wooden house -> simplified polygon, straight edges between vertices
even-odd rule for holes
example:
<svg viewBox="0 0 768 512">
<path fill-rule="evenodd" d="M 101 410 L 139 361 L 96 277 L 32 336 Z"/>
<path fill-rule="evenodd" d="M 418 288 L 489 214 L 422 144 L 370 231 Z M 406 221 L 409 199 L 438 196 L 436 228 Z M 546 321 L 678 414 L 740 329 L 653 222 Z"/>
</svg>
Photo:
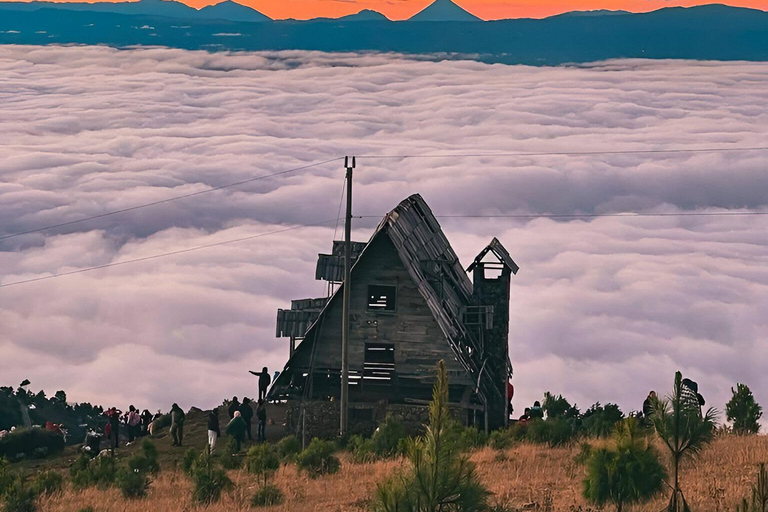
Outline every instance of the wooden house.
<svg viewBox="0 0 768 512">
<path fill-rule="evenodd" d="M 444 359 L 448 371 L 451 407 L 458 419 L 488 430 L 507 424 L 507 382 L 513 372 L 508 354 L 510 278 L 519 269 L 502 245 L 495 237 L 465 271 L 431 211 L 419 194 L 406 199 L 384 217 L 367 243 L 354 243 L 351 288 L 349 360 L 350 433 L 369 430 L 388 413 L 399 414 L 410 428 L 424 421 L 438 361 Z M 270 391 L 269 399 L 289 401 L 288 429 L 309 436 L 331 436 L 338 430 L 341 362 L 343 243 L 335 241 L 332 254 L 319 256 L 316 277 L 339 285 L 329 298 L 293 301 L 291 309 L 277 311 L 277 337 L 291 337 L 291 357 Z"/>
</svg>

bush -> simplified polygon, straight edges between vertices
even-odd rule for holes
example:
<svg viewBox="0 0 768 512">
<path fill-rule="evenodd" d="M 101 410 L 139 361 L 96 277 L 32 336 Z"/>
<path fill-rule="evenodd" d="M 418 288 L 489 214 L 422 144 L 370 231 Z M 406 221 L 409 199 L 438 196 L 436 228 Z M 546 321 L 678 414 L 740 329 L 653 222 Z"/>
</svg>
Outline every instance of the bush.
<svg viewBox="0 0 768 512">
<path fill-rule="evenodd" d="M 36 495 L 33 489 L 26 484 L 25 480 L 21 477 L 17 477 L 12 484 L 6 491 L 5 496 L 4 512 L 36 512 Z"/>
<path fill-rule="evenodd" d="M 266 486 L 268 480 L 280 467 L 280 460 L 274 448 L 266 442 L 252 447 L 248 451 L 246 457 L 246 467 L 249 472 L 263 479 L 263 486 Z"/>
<path fill-rule="evenodd" d="M 122 468 L 117 474 L 116 479 L 116 485 L 121 491 L 124 498 L 129 499 L 137 499 L 145 497 L 148 491 L 150 484 L 149 478 L 145 472 L 137 469 Z"/>
<path fill-rule="evenodd" d="M 492 432 L 491 433 L 488 440 L 489 445 L 496 450 L 502 450 L 510 447 L 519 439 L 516 439 L 517 435 L 521 430 L 515 426 L 507 428 L 499 429 Z"/>
<path fill-rule="evenodd" d="M 252 498 L 251 505 L 255 507 L 271 506 L 283 504 L 284 496 L 281 490 L 277 487 L 271 484 L 262 486 L 258 489 Z"/>
<path fill-rule="evenodd" d="M 585 411 L 582 417 L 582 427 L 585 434 L 596 437 L 606 437 L 612 434 L 617 424 L 625 418 L 618 405 L 609 403 L 602 407 L 598 402 Z"/>
<path fill-rule="evenodd" d="M 622 511 L 624 505 L 648 500 L 661 491 L 666 474 L 664 468 L 659 461 L 659 456 L 647 440 L 640 436 L 636 418 L 628 418 L 615 429 L 616 447 L 592 450 L 587 462 L 587 477 L 583 482 L 583 494 L 586 499 L 600 507 L 609 502 L 615 503 L 618 512 Z"/>
<path fill-rule="evenodd" d="M 290 461 L 294 459 L 297 454 L 301 451 L 301 444 L 299 440 L 296 436 L 288 436 L 283 438 L 276 444 L 276 448 L 280 457 L 284 461 Z"/>
<path fill-rule="evenodd" d="M 340 468 L 340 462 L 338 458 L 333 455 L 335 448 L 334 443 L 314 438 L 308 447 L 296 457 L 297 466 L 300 472 L 305 472 L 312 478 L 316 478 L 322 475 L 336 473 Z"/>
<path fill-rule="evenodd" d="M 561 395 L 554 395 L 549 392 L 546 392 L 542 406 L 542 410 L 547 413 L 547 419 L 560 418 L 575 418 L 579 417 L 579 410 L 576 405 L 572 405 Z"/>
<path fill-rule="evenodd" d="M 160 469 L 157 459 L 157 450 L 154 444 L 148 439 L 144 439 L 142 443 L 142 453 L 134 455 L 128 462 L 128 466 L 131 471 L 138 471 L 144 474 L 157 474 Z"/>
<path fill-rule="evenodd" d="M 55 471 L 48 470 L 38 473 L 33 481 L 32 488 L 37 495 L 51 495 L 59 493 L 62 489 L 63 485 L 63 478 L 61 474 Z"/>
<path fill-rule="evenodd" d="M 77 512 L 95 512 L 94 508 L 91 506 L 87 506 L 87 507 L 82 508 Z"/>
<path fill-rule="evenodd" d="M 575 435 L 575 430 L 573 420 L 559 417 L 545 419 L 532 421 L 525 427 L 527 428 L 526 439 L 535 443 L 546 444 L 552 447 L 565 445 L 571 441 Z"/>
<path fill-rule="evenodd" d="M 398 448 L 402 439 L 408 438 L 407 433 L 400 419 L 392 415 L 387 415 L 384 421 L 378 427 L 370 438 L 371 445 L 371 449 L 374 455 L 380 458 L 390 457 L 398 454 Z"/>
<path fill-rule="evenodd" d="M 101 456 L 92 460 L 86 454 L 82 454 L 73 464 L 70 468 L 70 473 L 71 481 L 74 487 L 80 489 L 93 486 L 104 488 L 108 487 L 114 484 L 117 473 L 117 469 L 114 457 Z"/>
<path fill-rule="evenodd" d="M 489 439 L 485 432 L 473 427 L 464 427 L 457 424 L 458 441 L 457 444 L 459 450 L 465 451 L 478 449 L 488 444 Z"/>
<path fill-rule="evenodd" d="M 40 428 L 19 429 L 9 433 L 0 439 L 0 458 L 4 457 L 11 460 L 18 460 L 28 457 L 32 457 L 43 458 L 49 455 L 60 453 L 64 450 L 65 444 L 63 437 L 61 434 Z"/>
<path fill-rule="evenodd" d="M 188 475 L 191 475 L 192 468 L 196 461 L 199 455 L 194 448 L 190 448 L 185 454 L 182 461 L 182 471 Z"/>
<path fill-rule="evenodd" d="M 237 451 L 237 445 L 234 438 L 231 436 L 228 442 L 226 448 L 220 458 L 220 462 L 225 469 L 230 470 L 238 469 L 242 467 L 243 462 L 242 458 L 234 455 Z"/>
<path fill-rule="evenodd" d="M 219 500 L 222 492 L 232 488 L 233 484 L 223 469 L 215 466 L 215 460 L 210 455 L 206 448 L 199 457 L 193 463 L 190 470 L 190 474 L 193 484 L 193 500 L 199 503 L 209 504 Z"/>
<path fill-rule="evenodd" d="M 13 484 L 16 477 L 14 473 L 10 470 L 10 465 L 5 458 L 0 458 L 0 499 L 5 495 L 7 491 Z"/>
</svg>

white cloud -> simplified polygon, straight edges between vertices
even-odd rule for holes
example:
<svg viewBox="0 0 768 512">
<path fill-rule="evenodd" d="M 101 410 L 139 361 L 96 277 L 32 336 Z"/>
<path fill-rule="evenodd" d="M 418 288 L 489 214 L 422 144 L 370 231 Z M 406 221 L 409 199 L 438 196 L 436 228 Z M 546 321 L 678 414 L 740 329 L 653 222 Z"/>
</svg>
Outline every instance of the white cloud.
<svg viewBox="0 0 768 512">
<path fill-rule="evenodd" d="M 596 151 L 679 147 L 764 146 L 768 129 L 768 66 L 764 64 L 657 61 L 615 61 L 580 67 L 541 68 L 408 59 L 395 55 L 351 55 L 302 52 L 212 54 L 160 48 L 43 47 L 1 46 L 0 51 L 0 236 L 193 192 L 347 154 L 372 155 Z M 518 410 L 548 390 L 566 395 L 585 407 L 598 400 L 638 409 L 648 389 L 668 390 L 676 368 L 696 379 L 709 403 L 722 408 L 736 380 L 750 384 L 759 401 L 768 402 L 768 380 L 759 363 L 767 358 L 765 307 L 768 302 L 768 238 L 763 217 L 609 217 L 594 219 L 440 219 L 449 238 L 465 263 L 494 236 L 499 236 L 523 269 L 514 280 L 511 335 Z M 254 394 L 255 382 L 246 369 L 283 366 L 288 342 L 274 338 L 274 311 L 295 298 L 321 295 L 325 284 L 313 280 L 316 253 L 329 250 L 334 226 L 313 227 L 192 253 L 0 290 L 0 374 L 5 384 L 27 379 L 51 392 L 64 387 L 73 399 L 166 408 L 172 402 L 207 407 L 230 395 Z M 379 216 L 411 193 L 420 192 L 438 214 L 593 213 L 637 210 L 663 212 L 766 208 L 765 152 L 716 153 L 359 159 L 355 179 L 355 214 Z M 1 283 L 227 240 L 335 217 L 342 185 L 342 165 L 337 163 L 70 227 L 0 241 Z M 357 220 L 355 238 L 366 239 L 378 220 Z"/>
</svg>

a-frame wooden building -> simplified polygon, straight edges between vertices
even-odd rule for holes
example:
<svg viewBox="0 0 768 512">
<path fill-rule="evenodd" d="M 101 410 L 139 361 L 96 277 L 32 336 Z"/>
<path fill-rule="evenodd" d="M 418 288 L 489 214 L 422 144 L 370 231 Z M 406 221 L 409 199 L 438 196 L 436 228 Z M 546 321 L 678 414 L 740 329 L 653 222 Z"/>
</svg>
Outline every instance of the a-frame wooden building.
<svg viewBox="0 0 768 512">
<path fill-rule="evenodd" d="M 507 382 L 513 372 L 508 354 L 510 277 L 519 269 L 497 238 L 484 248 L 465 272 L 429 207 L 418 194 L 406 199 L 384 217 L 368 243 L 354 243 L 351 290 L 349 359 L 350 433 L 369 430 L 388 413 L 400 414 L 408 427 L 415 427 L 425 418 L 438 360 L 445 360 L 450 382 L 450 401 L 458 419 L 485 429 L 499 428 L 507 423 Z M 288 428 L 306 436 L 331 436 L 338 430 L 340 389 L 343 267 L 342 244 L 335 241 L 333 253 L 319 257 L 316 277 L 339 284 L 330 298 L 293 301 L 291 310 L 278 310 L 277 337 L 291 337 L 291 357 L 269 393 L 269 399 L 289 401 Z"/>
</svg>

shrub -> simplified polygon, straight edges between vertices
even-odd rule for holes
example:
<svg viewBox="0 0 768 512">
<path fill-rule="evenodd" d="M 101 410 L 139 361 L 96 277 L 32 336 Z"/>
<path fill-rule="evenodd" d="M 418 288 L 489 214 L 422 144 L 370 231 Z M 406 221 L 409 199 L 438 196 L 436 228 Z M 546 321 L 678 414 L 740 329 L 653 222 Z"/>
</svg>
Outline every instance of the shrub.
<svg viewBox="0 0 768 512">
<path fill-rule="evenodd" d="M 284 496 L 281 490 L 273 484 L 268 484 L 260 487 L 256 492 L 252 498 L 251 505 L 255 507 L 271 506 L 283 504 Z"/>
<path fill-rule="evenodd" d="M 63 486 L 63 478 L 61 474 L 55 471 L 48 470 L 38 473 L 33 481 L 32 488 L 37 495 L 52 495 L 60 492 Z"/>
<path fill-rule="evenodd" d="M 94 508 L 91 506 L 87 506 L 87 507 L 82 508 L 77 512 L 95 512 Z"/>
<path fill-rule="evenodd" d="M 521 430 L 515 426 L 507 428 L 499 429 L 492 432 L 489 437 L 488 442 L 493 449 L 497 450 L 502 450 L 511 447 L 516 440 L 517 442 L 516 435 Z"/>
<path fill-rule="evenodd" d="M 458 442 L 458 448 L 463 451 L 468 450 L 474 450 L 485 446 L 488 442 L 488 437 L 485 432 L 473 427 L 464 427 L 457 424 Z"/>
<path fill-rule="evenodd" d="M 392 511 L 409 512 L 435 512 L 443 510 L 464 511 L 480 511 L 488 509 L 488 498 L 490 494 L 478 480 L 473 466 L 468 457 L 457 448 L 457 436 L 446 435 L 450 424 L 448 408 L 448 385 L 444 361 L 438 363 L 438 374 L 433 393 L 433 400 L 430 406 L 430 421 L 423 436 L 409 443 L 408 458 L 410 464 L 408 470 L 397 474 L 378 486 L 372 507 L 374 512 L 388 512 Z"/>
<path fill-rule="evenodd" d="M 301 444 L 299 440 L 296 436 L 288 436 L 281 439 L 276 445 L 277 450 L 279 455 L 282 460 L 287 461 L 293 460 L 297 454 L 301 451 Z"/>
<path fill-rule="evenodd" d="M 582 465 L 586 464 L 592 454 L 592 448 L 593 448 L 591 444 L 587 442 L 581 442 L 579 453 L 574 457 L 574 462 L 578 464 Z"/>
<path fill-rule="evenodd" d="M 576 405 L 572 405 L 561 395 L 556 396 L 546 391 L 542 406 L 542 410 L 547 413 L 547 419 L 560 418 L 577 418 L 579 415 L 579 410 Z"/>
<path fill-rule="evenodd" d="M 16 477 L 14 473 L 10 470 L 10 465 L 5 458 L 0 458 L 0 499 L 4 496 L 13 483 Z"/>
<path fill-rule="evenodd" d="M 225 469 L 230 470 L 238 469 L 242 467 L 243 459 L 234 455 L 237 451 L 237 445 L 236 440 L 231 436 L 228 442 L 226 448 L 220 458 L 220 462 Z"/>
<path fill-rule="evenodd" d="M 378 457 L 390 457 L 397 454 L 401 439 L 407 438 L 407 434 L 402 422 L 398 417 L 391 415 L 387 415 L 384 421 L 378 427 L 370 438 L 372 452 Z"/>
<path fill-rule="evenodd" d="M 0 458 L 5 457 L 12 460 L 19 460 L 31 456 L 42 458 L 50 454 L 57 454 L 64 450 L 65 445 L 63 437 L 61 434 L 40 428 L 22 428 L 9 433 L 0 439 Z"/>
<path fill-rule="evenodd" d="M 160 469 L 157 459 L 157 450 L 154 444 L 148 439 L 144 439 L 142 443 L 142 453 L 134 455 L 128 462 L 128 468 L 132 471 L 137 471 L 145 474 L 157 474 Z"/>
<path fill-rule="evenodd" d="M 101 488 L 105 488 L 114 484 L 117 473 L 117 469 L 114 457 L 102 456 L 98 457 L 92 460 L 86 454 L 82 454 L 76 460 L 70 468 L 70 473 L 71 481 L 74 487 L 80 489 L 92 486 L 96 486 Z"/>
<path fill-rule="evenodd" d="M 728 421 L 733 422 L 733 428 L 734 432 L 741 435 L 748 434 L 757 434 L 760 429 L 759 419 L 762 417 L 762 407 L 756 402 L 750 389 L 744 384 L 737 383 L 736 391 L 732 388 L 732 398 L 726 405 L 726 414 Z"/>
<path fill-rule="evenodd" d="M 232 488 L 233 484 L 223 469 L 215 466 L 215 459 L 213 459 L 206 448 L 199 457 L 193 463 L 190 470 L 190 474 L 193 484 L 193 500 L 199 503 L 209 504 L 219 500 L 222 492 Z"/>
<path fill-rule="evenodd" d="M 571 441 L 575 435 L 575 431 L 573 419 L 567 419 L 563 417 L 556 417 L 543 420 L 538 420 L 532 421 L 526 426 L 527 432 L 525 438 L 535 443 L 546 444 L 552 447 L 565 445 Z"/>
<path fill-rule="evenodd" d="M 266 486 L 268 480 L 280 467 L 280 460 L 274 448 L 270 445 L 266 443 L 253 446 L 249 449 L 246 456 L 246 467 L 249 472 L 263 479 L 263 486 Z"/>
<path fill-rule="evenodd" d="M 618 512 L 622 511 L 624 505 L 648 500 L 661 490 L 666 473 L 656 452 L 643 437 L 638 434 L 639 428 L 635 418 L 628 418 L 616 427 L 616 447 L 592 450 L 587 462 L 587 477 L 583 482 L 583 494 L 586 499 L 600 507 L 609 502 L 614 503 Z"/>
<path fill-rule="evenodd" d="M 624 417 L 618 405 L 610 403 L 603 406 L 598 402 L 589 407 L 582 417 L 582 424 L 583 432 L 588 435 L 598 437 L 605 437 L 612 434 L 616 426 Z"/>
<path fill-rule="evenodd" d="M 150 484 L 149 478 L 145 472 L 137 469 L 123 468 L 117 473 L 116 480 L 116 485 L 121 491 L 124 498 L 129 499 L 137 499 L 145 497 L 148 491 Z"/>
<path fill-rule="evenodd" d="M 340 468 L 340 462 L 338 458 L 334 456 L 335 447 L 334 443 L 314 438 L 306 449 L 297 455 L 296 460 L 297 465 L 300 472 L 305 472 L 312 478 L 316 478 L 322 475 L 336 473 Z"/>
<path fill-rule="evenodd" d="M 182 469 L 185 474 L 190 475 L 192 468 L 196 461 L 199 455 L 194 448 L 190 448 L 185 454 L 182 461 Z"/>
<path fill-rule="evenodd" d="M 21 477 L 17 477 L 12 484 L 6 491 L 5 496 L 4 512 L 36 512 L 36 495 L 33 489 L 26 484 L 25 480 Z"/>
</svg>

